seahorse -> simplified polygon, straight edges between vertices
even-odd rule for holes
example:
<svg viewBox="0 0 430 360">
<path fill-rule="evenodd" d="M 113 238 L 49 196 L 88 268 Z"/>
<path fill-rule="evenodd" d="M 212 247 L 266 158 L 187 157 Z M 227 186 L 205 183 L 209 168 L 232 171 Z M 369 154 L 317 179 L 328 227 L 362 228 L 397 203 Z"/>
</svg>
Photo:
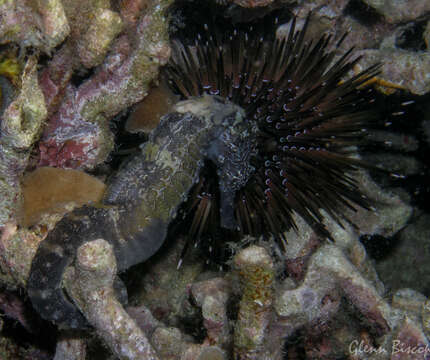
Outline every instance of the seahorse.
<svg viewBox="0 0 430 360">
<path fill-rule="evenodd" d="M 220 210 L 221 226 L 231 229 L 236 227 L 233 205 L 236 192 L 243 187 L 254 170 L 251 164 L 251 158 L 256 152 L 257 125 L 251 120 L 247 119 L 242 108 L 220 97 L 206 95 L 177 103 L 172 112 L 162 117 L 159 125 L 150 135 L 148 141 L 141 146 L 141 153 L 128 161 L 111 180 L 102 203 L 97 206 L 84 206 L 63 217 L 39 247 L 33 260 L 27 286 L 28 293 L 34 307 L 42 317 L 55 323 L 60 327 L 77 329 L 89 327 L 86 319 L 69 299 L 62 288 L 62 279 L 65 269 L 73 263 L 78 248 L 84 243 L 102 237 L 113 246 L 119 272 L 146 260 L 156 253 L 166 239 L 169 224 L 175 217 L 179 207 L 192 187 L 198 180 L 200 171 L 206 159 L 216 164 L 220 191 Z"/>
</svg>

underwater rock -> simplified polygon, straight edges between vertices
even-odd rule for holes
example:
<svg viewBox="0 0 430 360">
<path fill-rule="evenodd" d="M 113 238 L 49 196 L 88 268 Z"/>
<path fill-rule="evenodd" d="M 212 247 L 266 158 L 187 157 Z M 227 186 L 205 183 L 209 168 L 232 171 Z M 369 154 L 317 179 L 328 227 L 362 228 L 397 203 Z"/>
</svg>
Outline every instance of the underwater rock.
<svg viewBox="0 0 430 360">
<path fill-rule="evenodd" d="M 422 309 L 427 299 L 424 295 L 412 289 L 408 288 L 398 289 L 392 296 L 391 306 L 394 308 L 400 309 L 405 312 L 408 316 L 416 322 L 419 323 L 421 322 Z"/>
<path fill-rule="evenodd" d="M 157 320 L 162 321 L 170 326 L 180 327 L 181 323 L 181 314 L 190 312 L 190 305 L 188 299 L 187 285 L 194 283 L 203 270 L 203 265 L 197 261 L 184 262 L 178 270 L 178 262 L 180 258 L 182 250 L 185 244 L 184 239 L 179 238 L 175 238 L 174 246 L 169 247 L 164 254 L 163 258 L 155 258 L 142 265 L 142 271 L 136 283 L 136 289 L 142 289 L 135 295 L 137 302 L 145 304 Z"/>
<path fill-rule="evenodd" d="M 383 334 L 390 330 L 390 308 L 371 284 L 354 266 L 343 252 L 338 248 L 332 245 L 323 245 L 310 259 L 304 279 L 297 288 L 286 287 L 275 299 L 275 309 L 277 313 L 283 320 L 288 334 L 305 325 L 310 327 L 320 322 L 325 322 L 336 314 L 339 309 L 341 293 L 347 297 L 369 322 L 376 332 Z"/>
<path fill-rule="evenodd" d="M 137 306 L 128 306 L 126 309 L 127 312 L 144 332 L 148 337 L 151 337 L 157 327 L 163 327 L 163 323 L 157 320 L 146 306 L 142 305 Z"/>
<path fill-rule="evenodd" d="M 46 119 L 47 114 L 43 94 L 39 86 L 37 76 L 37 59 L 34 57 L 30 57 L 27 62 L 21 75 L 21 86 L 16 97 L 9 105 L 2 115 L 0 138 L 0 226 L 5 224 L 10 221 L 15 222 L 17 211 L 21 203 L 21 194 L 19 182 L 22 175 L 27 165 L 30 151 L 33 144 L 38 138 L 41 131 L 43 121 Z"/>
<path fill-rule="evenodd" d="M 130 27 L 134 26 L 143 10 L 148 6 L 149 2 L 148 0 L 123 0 L 119 5 L 119 9 L 122 20 L 126 23 L 126 27 Z"/>
<path fill-rule="evenodd" d="M 121 31 L 123 27 L 121 19 L 117 13 L 107 9 L 96 9 L 93 19 L 88 29 L 80 39 L 77 45 L 77 51 L 81 62 L 85 67 L 90 68 L 100 64 L 105 56 L 112 42 Z"/>
<path fill-rule="evenodd" d="M 2 144 L 18 149 L 25 150 L 32 146 L 39 136 L 41 131 L 41 123 L 45 118 L 47 114 L 43 95 L 38 84 L 37 71 L 37 57 L 30 57 L 25 66 L 21 75 L 21 85 L 16 97 L 5 110 L 2 115 L 1 128 L 1 140 Z"/>
<path fill-rule="evenodd" d="M 373 211 L 361 211 L 360 209 L 350 215 L 351 220 L 357 226 L 360 235 L 371 234 L 377 234 L 386 237 L 390 237 L 394 235 L 404 228 L 410 219 L 413 213 L 413 208 L 409 202 L 409 196 L 401 191 L 394 191 L 390 189 L 384 190 L 374 182 L 366 172 L 363 171 L 358 174 L 358 181 L 362 190 L 372 201 L 373 205 L 376 209 Z"/>
<path fill-rule="evenodd" d="M 275 274 L 273 261 L 265 248 L 257 246 L 251 246 L 240 251 L 233 260 L 235 268 L 239 275 L 242 289 L 242 297 L 239 304 L 239 309 L 237 321 L 234 331 L 234 357 L 238 359 L 253 359 L 257 360 L 265 357 L 265 346 L 267 330 L 270 325 L 273 318 L 272 307 L 274 299 L 274 286 Z"/>
<path fill-rule="evenodd" d="M 424 40 L 426 44 L 427 50 L 430 50 L 430 21 L 428 21 L 424 32 L 423 35 Z"/>
<path fill-rule="evenodd" d="M 72 46 L 64 45 L 56 52 L 48 63 L 39 73 L 39 81 L 40 87 L 44 95 L 49 118 L 54 114 L 63 98 L 65 94 L 66 88 L 73 74 L 73 72 L 78 63 Z"/>
<path fill-rule="evenodd" d="M 248 8 L 263 7 L 268 5 L 272 3 L 275 0 L 233 0 L 234 3 L 242 7 Z"/>
<path fill-rule="evenodd" d="M 406 315 L 398 325 L 397 328 L 393 335 L 392 345 L 390 346 L 391 354 L 390 360 L 428 360 L 429 358 L 428 350 L 430 345 L 428 340 L 419 326 L 408 317 Z"/>
<path fill-rule="evenodd" d="M 56 113 L 50 119 L 39 145 L 41 166 L 51 166 L 71 168 L 91 168 L 104 161 L 113 147 L 113 137 L 109 129 L 108 120 L 123 110 L 144 98 L 151 82 L 158 74 L 159 66 L 166 63 L 170 55 L 170 49 L 167 39 L 167 20 L 164 16 L 164 9 L 171 3 L 166 0 L 161 4 L 148 8 L 146 15 L 141 17 L 134 30 L 132 39 L 125 36 L 118 37 L 112 46 L 112 52 L 97 69 L 95 73 L 78 87 L 68 84 L 65 97 Z"/>
<path fill-rule="evenodd" d="M 30 173 L 26 174 L 23 180 L 22 187 L 24 201 L 22 215 L 21 225 L 25 227 L 31 226 L 38 222 L 45 213 L 65 213 L 75 206 L 79 207 L 85 204 L 96 203 L 100 201 L 106 188 L 105 184 L 96 178 L 89 175 L 81 171 L 47 167 L 41 167 Z"/>
<path fill-rule="evenodd" d="M 65 333 L 60 337 L 57 343 L 54 360 L 86 360 L 87 350 L 86 342 L 80 337 L 75 335 L 75 336 Z"/>
<path fill-rule="evenodd" d="M 45 129 L 43 139 L 39 144 L 40 157 L 39 162 L 39 166 L 49 166 L 74 169 L 90 168 L 105 160 L 113 147 L 113 136 L 110 131 L 106 119 L 101 115 L 87 121 L 78 114 L 69 111 L 79 106 L 76 102 L 72 91 L 69 91 L 69 99 L 65 101 L 59 111 L 50 119 L 50 123 Z"/>
<path fill-rule="evenodd" d="M 377 130 L 372 130 L 368 137 L 370 141 L 375 141 L 378 145 L 383 147 L 388 150 L 392 150 L 404 152 L 412 152 L 418 150 L 419 146 L 419 141 L 415 136 L 408 134 L 396 133 L 387 131 Z M 369 162 L 373 163 L 372 161 Z"/>
<path fill-rule="evenodd" d="M 422 280 L 430 277 L 430 265 L 429 261 L 430 255 L 430 247 L 428 241 L 430 237 L 430 230 L 428 226 L 430 219 L 429 214 L 423 214 L 415 219 L 398 235 L 397 239 L 392 239 L 392 251 L 376 263 L 375 266 L 381 278 L 388 286 L 394 290 L 401 288 L 411 288 L 422 293 L 427 296 L 430 295 L 429 283 Z"/>
<path fill-rule="evenodd" d="M 35 47 L 45 52 L 49 53 L 64 40 L 69 33 L 70 29 L 61 0 L 49 0 L 35 1 L 15 0 L 13 1 L 2 1 L 0 5 L 0 12 L 2 15 L 2 21 L 0 21 L 0 43 L 4 44 L 12 42 L 18 43 L 22 47 Z"/>
<path fill-rule="evenodd" d="M 214 346 L 210 346 L 210 347 L 205 348 L 201 353 L 197 360 L 226 360 L 226 356 L 224 352 L 220 349 Z"/>
<path fill-rule="evenodd" d="M 168 360 L 173 359 L 177 359 L 178 355 L 182 353 L 183 336 L 180 331 L 176 328 L 168 327 L 158 327 L 154 332 L 152 338 L 152 342 L 159 355 L 162 360 L 166 359 Z"/>
<path fill-rule="evenodd" d="M 376 154 L 366 155 L 366 161 L 367 161 L 395 174 L 401 174 L 401 176 L 409 176 L 418 174 L 423 173 L 425 167 L 424 163 L 412 156 L 393 154 L 388 152 L 384 154 Z"/>
<path fill-rule="evenodd" d="M 74 43 L 79 40 L 91 26 L 94 21 L 98 21 L 95 16 L 99 11 L 105 9 L 112 11 L 110 1 L 106 0 L 89 0 L 85 1 L 67 0 L 61 0 L 63 5 L 64 9 L 70 28 L 70 35 L 66 41 L 73 40 Z"/>
<path fill-rule="evenodd" d="M 430 11 L 430 2 L 426 1 L 418 0 L 373 0 L 363 0 L 365 3 L 373 8 L 379 13 L 384 16 L 385 20 L 389 23 L 394 23 L 405 22 L 413 20 L 421 16 Z"/>
<path fill-rule="evenodd" d="M 340 39 L 344 33 L 348 33 L 340 48 L 347 50 L 353 47 L 359 50 L 359 54 L 363 56 L 360 66 L 364 68 L 375 63 L 383 64 L 380 77 L 401 89 L 405 89 L 421 96 L 430 90 L 430 81 L 427 75 L 429 72 L 430 56 L 427 45 L 427 51 L 407 51 L 396 47 L 396 39 L 404 26 L 405 22 L 416 20 L 424 16 L 430 9 L 429 1 L 414 0 L 410 1 L 384 0 L 365 0 L 366 5 L 359 1 L 330 0 L 332 1 L 317 0 L 313 1 L 302 2 L 296 10 L 300 14 L 297 16 L 302 17 L 311 10 L 316 15 L 314 21 L 321 30 L 332 34 L 335 38 Z M 428 41 L 424 32 L 424 41 Z"/>
<path fill-rule="evenodd" d="M 430 300 L 425 300 L 427 301 L 424 301 L 421 314 L 422 318 L 423 329 L 428 339 L 429 338 L 430 340 Z"/>
<path fill-rule="evenodd" d="M 113 285 L 117 269 L 113 247 L 106 241 L 102 239 L 97 239 L 84 244 L 78 249 L 76 266 L 68 271 L 65 276 L 65 284 L 75 301 L 90 323 L 109 346 L 115 355 L 122 359 L 148 359 L 155 360 L 159 359 L 144 333 L 129 316 L 116 297 Z"/>
<path fill-rule="evenodd" d="M 79 73 L 80 76 L 85 74 L 82 66 L 91 67 L 100 64 L 110 48 L 119 32 L 123 29 L 122 22 L 118 14 L 110 9 L 110 2 L 101 0 L 93 1 L 70 1 L 64 0 L 63 3 L 67 19 L 70 25 L 70 34 L 59 49 L 55 51 L 51 59 L 41 71 L 39 78 L 45 97 L 50 118 L 57 109 L 65 94 L 65 89 L 70 82 L 73 74 Z"/>
<path fill-rule="evenodd" d="M 27 281 L 31 266 L 31 262 L 34 257 L 40 243 L 46 235 L 46 230 L 44 235 L 27 229 L 18 229 L 16 224 L 12 223 L 9 223 L 0 228 L 1 232 L 2 231 L 0 239 L 0 269 L 1 267 L 0 278 L 3 284 L 7 284 L 9 289 L 14 289 L 18 287 L 24 287 Z"/>
<path fill-rule="evenodd" d="M 228 348 L 231 343 L 230 326 L 227 314 L 227 308 L 228 300 L 231 294 L 231 287 L 229 282 L 225 279 L 221 277 L 218 277 L 207 280 L 193 283 L 190 290 L 192 297 L 198 306 L 202 308 L 203 324 L 207 331 L 207 339 L 212 344 L 216 344 L 223 348 Z"/>
<path fill-rule="evenodd" d="M 359 51 L 358 53 L 365 56 L 361 64 L 365 66 L 379 62 L 383 64 L 381 77 L 386 80 L 412 92 L 413 94 L 422 95 L 430 91 L 430 78 L 428 75 L 430 72 L 430 52 L 415 52 L 389 47 L 384 47 L 379 50 L 375 50 L 371 49 Z"/>
</svg>

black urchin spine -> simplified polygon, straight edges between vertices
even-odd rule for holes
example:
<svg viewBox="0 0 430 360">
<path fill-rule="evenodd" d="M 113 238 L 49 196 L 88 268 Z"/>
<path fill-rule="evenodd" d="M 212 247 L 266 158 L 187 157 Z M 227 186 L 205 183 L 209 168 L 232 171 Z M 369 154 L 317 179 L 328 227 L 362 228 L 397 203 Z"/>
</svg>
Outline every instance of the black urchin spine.
<svg viewBox="0 0 430 360">
<path fill-rule="evenodd" d="M 251 31 L 247 33 L 235 30 L 230 34 L 208 28 L 196 38 L 194 45 L 184 45 L 178 41 L 174 41 L 174 54 L 167 71 L 172 89 L 184 98 L 209 94 L 224 97 L 243 108 L 249 120 L 256 121 L 258 129 L 258 147 L 252 163 L 256 170 L 246 185 L 238 191 L 235 201 L 235 215 L 240 234 L 261 235 L 273 235 L 284 243 L 283 232 L 296 226 L 293 220 L 293 214 L 298 214 L 321 235 L 327 238 L 332 238 L 323 225 L 323 209 L 340 224 L 346 220 L 342 210 L 346 207 L 353 209 L 357 206 L 369 208 L 368 200 L 361 194 L 354 179 L 354 172 L 366 164 L 351 157 L 351 148 L 362 142 L 367 128 L 376 116 L 371 104 L 371 90 L 365 86 L 366 82 L 378 73 L 379 64 L 348 78 L 361 57 L 352 58 L 352 48 L 336 60 L 337 52 L 345 36 L 334 45 L 330 36 L 325 35 L 315 42 L 306 40 L 306 31 L 309 23 L 310 15 L 301 31 L 295 31 L 296 18 L 292 20 L 291 30 L 286 38 L 266 41 L 260 34 Z M 211 177 L 202 175 L 188 209 L 192 218 L 192 236 L 197 237 L 205 233 L 209 233 L 218 226 L 216 188 Z"/>
</svg>

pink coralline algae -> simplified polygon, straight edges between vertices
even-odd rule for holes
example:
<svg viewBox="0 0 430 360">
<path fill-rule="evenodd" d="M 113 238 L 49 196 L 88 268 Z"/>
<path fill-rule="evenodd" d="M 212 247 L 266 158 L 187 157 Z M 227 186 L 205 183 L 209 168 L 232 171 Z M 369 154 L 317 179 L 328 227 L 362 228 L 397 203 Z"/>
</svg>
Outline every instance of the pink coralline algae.
<svg viewBox="0 0 430 360">
<path fill-rule="evenodd" d="M 142 16 L 135 22 L 125 21 L 130 35 L 122 35 L 115 37 L 122 28 L 120 19 L 110 11 L 102 12 L 98 8 L 96 17 L 88 33 L 80 41 L 77 50 L 72 41 L 66 42 L 43 71 L 40 76 L 41 87 L 47 100 L 49 113 L 53 114 L 49 120 L 39 144 L 40 156 L 39 165 L 45 165 L 72 168 L 90 168 L 104 161 L 113 147 L 113 137 L 107 122 L 116 114 L 143 99 L 147 93 L 151 80 L 157 77 L 159 66 L 166 63 L 170 55 L 170 49 L 165 31 L 160 31 L 160 24 L 165 21 L 160 9 Z M 69 82 L 74 71 L 82 61 L 84 66 L 89 67 L 97 64 L 109 48 L 109 53 L 95 70 L 94 74 L 87 79 L 79 86 L 74 86 Z M 111 19 L 115 31 L 109 31 L 110 36 L 97 37 L 97 32 L 105 29 L 105 23 L 99 19 L 106 19 Z M 89 42 L 86 47 L 84 43 L 86 38 Z"/>
<path fill-rule="evenodd" d="M 93 131 L 85 132 L 83 137 L 72 140 L 67 140 L 63 142 L 58 142 L 54 139 L 50 139 L 39 145 L 40 155 L 40 159 L 39 166 L 54 166 L 64 168 L 78 168 L 83 164 L 87 164 L 91 163 L 90 157 L 91 153 L 95 152 L 98 147 L 98 140 L 97 135 L 93 135 Z"/>
<path fill-rule="evenodd" d="M 69 92 L 71 98 L 63 104 L 59 110 L 51 119 L 48 125 L 45 129 L 42 140 L 39 144 L 40 156 L 39 165 L 44 166 L 53 166 L 67 168 L 78 168 L 92 165 L 98 161 L 103 160 L 106 155 L 111 149 L 113 145 L 113 140 L 108 128 L 106 121 L 98 124 L 86 121 L 75 112 L 77 105 L 73 98 L 73 89 Z"/>
</svg>

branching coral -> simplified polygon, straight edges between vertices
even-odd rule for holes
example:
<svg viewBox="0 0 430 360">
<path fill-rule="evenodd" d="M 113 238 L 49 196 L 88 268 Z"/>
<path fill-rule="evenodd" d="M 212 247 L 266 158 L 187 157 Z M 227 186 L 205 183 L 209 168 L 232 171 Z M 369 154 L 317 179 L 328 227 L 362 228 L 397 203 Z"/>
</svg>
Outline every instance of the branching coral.
<svg viewBox="0 0 430 360">
<path fill-rule="evenodd" d="M 118 37 L 113 43 L 103 38 L 97 37 L 97 44 L 93 44 L 92 33 L 103 31 L 106 21 L 95 20 L 87 33 L 89 44 L 80 44 L 77 48 L 95 52 L 91 57 L 97 60 L 106 50 L 106 43 L 111 46 L 111 53 L 96 70 L 95 74 L 77 88 L 68 83 L 66 88 L 62 75 L 71 76 L 71 71 L 76 65 L 75 60 L 70 61 L 68 56 L 76 54 L 66 48 L 62 50 L 43 74 L 42 87 L 46 90 L 48 98 L 54 100 L 60 92 L 65 92 L 65 97 L 46 128 L 39 146 L 41 153 L 40 164 L 73 168 L 89 168 L 104 161 L 114 145 L 107 121 L 122 110 L 139 101 L 146 95 L 151 81 L 157 76 L 159 66 L 165 64 L 170 54 L 170 48 L 167 42 L 167 20 L 164 16 L 164 12 L 171 2 L 166 0 L 159 3 L 155 2 L 147 10 L 146 15 L 141 16 L 131 29 L 133 36 L 129 37 L 125 35 Z M 89 60 L 85 54 L 84 60 L 94 65 L 99 61 Z M 115 14 L 111 21 L 120 21 Z M 110 35 L 116 35 L 115 31 Z"/>
<path fill-rule="evenodd" d="M 242 297 L 239 304 L 238 320 L 234 332 L 234 357 L 237 359 L 260 359 L 268 356 L 279 357 L 279 353 L 272 352 L 270 353 L 266 351 L 268 328 L 273 319 L 272 312 L 274 293 L 274 287 L 275 271 L 273 261 L 265 250 L 256 246 L 252 246 L 243 250 L 235 257 L 234 262 L 240 277 L 242 288 Z"/>
<path fill-rule="evenodd" d="M 37 81 L 37 59 L 33 57 L 28 60 L 21 76 L 21 80 L 22 86 L 18 95 L 7 108 L 2 115 L 0 142 L 1 149 L 0 154 L 1 159 L 0 164 L 0 189 L 1 199 L 0 224 L 2 225 L 16 218 L 16 205 L 20 200 L 20 189 L 19 182 L 27 164 L 30 150 L 33 144 L 38 138 L 42 129 L 42 125 L 45 120 L 47 115 L 43 96 Z"/>
<path fill-rule="evenodd" d="M 117 356 L 122 359 L 140 359 L 157 360 L 158 357 L 143 333 L 125 311 L 116 298 L 113 285 L 116 272 L 116 265 L 115 256 L 111 245 L 102 239 L 98 239 L 80 246 L 77 257 L 77 265 L 66 274 L 66 285 L 81 310 L 99 334 L 108 344 Z"/>
<path fill-rule="evenodd" d="M 395 295 L 391 303 L 383 298 L 384 290 L 377 278 L 373 278 L 372 266 L 364 252 L 358 250 L 361 246 L 357 239 L 357 235 L 352 229 L 344 230 L 339 228 L 336 237 L 340 245 L 327 244 L 310 251 L 301 268 L 302 279 L 294 281 L 290 278 L 280 281 L 266 276 L 268 269 L 273 275 L 274 265 L 285 267 L 269 255 L 266 248 L 254 245 L 240 251 L 234 259 L 237 269 L 221 278 L 215 277 L 192 283 L 190 296 L 202 310 L 203 325 L 208 333 L 200 345 L 186 342 L 180 321 L 174 322 L 171 313 L 176 305 L 172 304 L 160 314 L 156 301 L 163 289 L 172 289 L 167 280 L 175 266 L 170 260 L 162 259 L 151 263 L 147 268 L 150 273 L 146 275 L 145 283 L 149 284 L 154 276 L 167 279 L 158 283 L 158 294 L 141 294 L 152 311 L 165 321 L 175 325 L 180 329 L 163 331 L 164 347 L 175 341 L 182 343 L 165 359 L 207 359 L 203 355 L 203 349 L 215 346 L 238 359 L 273 359 L 294 358 L 295 346 L 288 346 L 285 354 L 285 343 L 302 333 L 306 342 L 302 345 L 310 358 L 335 358 L 341 356 L 351 356 L 355 359 L 365 359 L 368 355 L 358 350 L 358 344 L 362 342 L 372 346 L 386 348 L 386 354 L 378 359 L 390 359 L 392 340 L 400 340 L 403 346 L 418 346 L 423 349 L 428 342 L 421 329 L 427 318 L 419 314 L 425 307 L 425 301 L 415 294 L 407 295 Z M 153 332 L 155 328 L 165 326 L 150 318 L 147 308 L 142 305 L 143 316 L 139 315 L 139 308 L 132 309 L 138 323 L 150 337 L 161 336 L 160 332 Z M 180 313 L 185 313 L 187 305 L 175 288 L 171 293 L 184 307 Z M 189 270 L 187 261 L 176 277 L 178 282 Z M 291 246 L 299 246 L 303 239 L 290 237 Z M 231 302 L 237 303 L 236 312 L 226 311 Z M 409 359 L 408 354 L 399 354 L 399 359 Z M 241 282 L 247 277 L 257 280 Z M 175 251 L 180 254 L 180 244 Z M 155 327 L 150 330 L 148 323 Z"/>
<path fill-rule="evenodd" d="M 0 42 L 3 44 L 11 42 L 17 42 L 21 47 L 33 46 L 47 52 L 51 51 L 62 42 L 69 33 L 70 29 L 69 24 L 67 20 L 62 2 L 58 0 L 27 1 L 23 0 L 13 1 L 6 0 L 1 2 L 0 7 L 0 11 L 2 14 L 2 20 L 0 23 Z"/>
</svg>

